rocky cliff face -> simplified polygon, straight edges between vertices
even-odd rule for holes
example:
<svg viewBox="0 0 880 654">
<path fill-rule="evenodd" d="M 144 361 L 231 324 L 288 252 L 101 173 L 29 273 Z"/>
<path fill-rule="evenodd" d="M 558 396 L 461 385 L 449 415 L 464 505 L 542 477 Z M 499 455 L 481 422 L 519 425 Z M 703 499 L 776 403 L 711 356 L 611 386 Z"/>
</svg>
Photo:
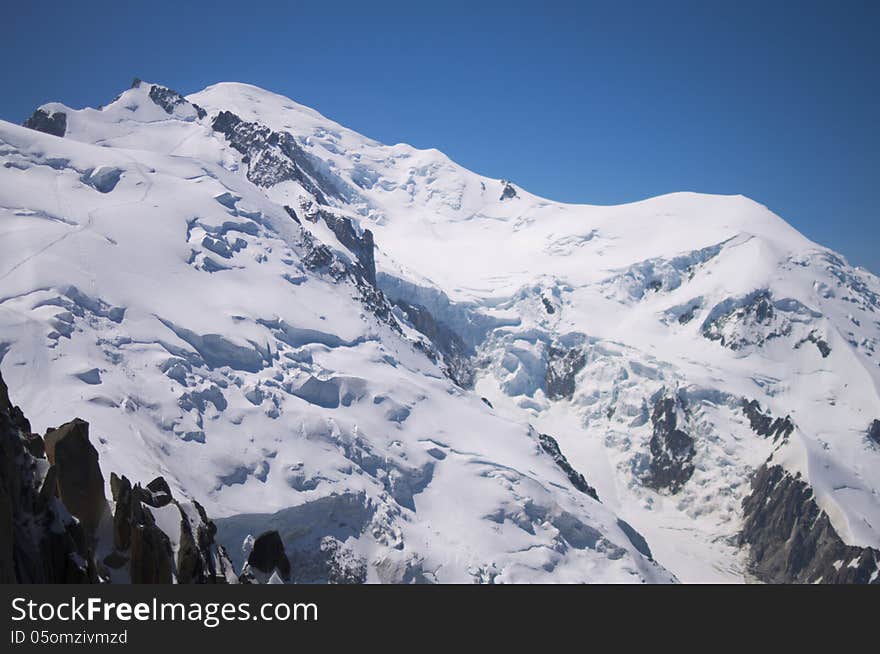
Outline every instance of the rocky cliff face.
<svg viewBox="0 0 880 654">
<path fill-rule="evenodd" d="M 89 424 L 79 418 L 47 432 L 44 437 L 31 433 L 30 423 L 10 401 L 7 388 L 0 375 L 0 583 L 237 583 L 237 576 L 224 549 L 215 542 L 216 528 L 199 503 L 176 500 L 162 476 L 143 487 L 111 473 L 113 510 L 104 495 L 104 479 L 95 449 L 89 439 Z"/>
<path fill-rule="evenodd" d="M 554 459 L 557 464 L 563 471 L 569 479 L 574 487 L 598 501 L 599 499 L 597 492 L 586 480 L 583 475 L 572 467 L 562 452 L 556 440 L 548 434 L 539 434 L 539 441 L 543 450 Z"/>
<path fill-rule="evenodd" d="M 874 419 L 869 428 L 867 433 L 869 438 L 876 446 L 880 446 L 880 420 Z"/>
<path fill-rule="evenodd" d="M 428 338 L 430 342 L 442 356 L 445 366 L 444 370 L 450 379 L 463 388 L 472 388 L 475 377 L 475 371 L 471 360 L 472 352 L 457 333 L 442 322 L 438 321 L 427 308 L 400 300 L 393 303 L 401 310 L 412 327 Z"/>
<path fill-rule="evenodd" d="M 329 182 L 312 164 L 308 156 L 290 133 L 275 131 L 260 123 L 245 121 L 231 111 L 222 111 L 211 121 L 214 131 L 222 133 L 232 147 L 244 156 L 242 161 L 248 165 L 247 177 L 253 183 L 264 188 L 268 188 L 285 181 L 295 181 L 315 197 L 320 204 L 325 205 L 328 197 L 345 197 L 337 186 Z"/>
<path fill-rule="evenodd" d="M 741 544 L 748 545 L 751 570 L 761 580 L 770 583 L 880 583 L 880 550 L 846 545 L 835 530 L 825 512 L 817 506 L 812 488 L 798 475 L 793 475 L 780 466 L 768 462 L 758 469 L 752 481 L 752 492 L 743 502 L 744 524 L 740 537 Z"/>
<path fill-rule="evenodd" d="M 86 583 L 96 581 L 97 575 L 94 563 L 94 533 L 89 530 L 90 525 L 73 517 L 59 497 L 62 488 L 75 499 L 85 516 L 94 516 L 100 507 L 87 506 L 87 493 L 73 493 L 68 475 L 70 460 L 66 458 L 64 446 L 58 451 L 66 465 L 60 467 L 47 459 L 44 439 L 31 432 L 29 423 L 20 410 L 11 404 L 6 386 L 0 376 L 0 583 Z"/>
<path fill-rule="evenodd" d="M 545 387 L 547 395 L 550 399 L 571 399 L 575 389 L 576 375 L 586 366 L 586 355 L 579 349 L 569 349 L 549 345 L 547 353 L 547 366 L 545 374 Z"/>
<path fill-rule="evenodd" d="M 793 432 L 795 427 L 789 416 L 784 418 L 774 417 L 768 413 L 763 413 L 759 403 L 754 400 L 743 400 L 742 406 L 744 415 L 749 419 L 750 426 L 755 433 L 763 437 L 771 438 L 775 441 L 781 438 L 784 440 L 789 438 Z"/>
<path fill-rule="evenodd" d="M 681 428 L 679 416 L 684 414 L 684 407 L 679 397 L 665 396 L 656 401 L 651 418 L 653 426 L 653 434 L 649 444 L 651 456 L 646 484 L 655 489 L 665 489 L 672 493 L 677 493 L 690 478 L 694 471 L 693 459 L 695 452 L 695 443 L 693 438 Z"/>
<path fill-rule="evenodd" d="M 42 109 L 38 109 L 25 121 L 24 126 L 32 129 L 56 136 L 61 137 L 65 135 L 67 127 L 67 121 L 66 114 L 62 112 L 57 112 L 51 113 Z"/>
</svg>

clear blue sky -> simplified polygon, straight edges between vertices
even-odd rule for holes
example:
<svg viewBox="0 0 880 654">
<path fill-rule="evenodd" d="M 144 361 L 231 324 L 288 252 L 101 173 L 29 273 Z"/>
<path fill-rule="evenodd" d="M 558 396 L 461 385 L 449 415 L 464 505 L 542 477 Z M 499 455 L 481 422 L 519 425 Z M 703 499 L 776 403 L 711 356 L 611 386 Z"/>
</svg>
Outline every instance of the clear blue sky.
<svg viewBox="0 0 880 654">
<path fill-rule="evenodd" d="M 679 190 L 745 194 L 769 206 L 811 238 L 842 252 L 852 261 L 880 273 L 880 70 L 880 1 L 679 1 L 533 2 L 380 2 L 153 1 L 152 2 L 17 2 L 4 5 L 0 117 L 20 123 L 38 104 L 55 99 L 76 107 L 108 102 L 137 76 L 189 93 L 221 80 L 249 82 L 289 96 L 354 129 L 384 142 L 439 148 L 465 166 L 487 175 L 510 178 L 536 194 L 564 201 L 611 204 Z"/>
</svg>

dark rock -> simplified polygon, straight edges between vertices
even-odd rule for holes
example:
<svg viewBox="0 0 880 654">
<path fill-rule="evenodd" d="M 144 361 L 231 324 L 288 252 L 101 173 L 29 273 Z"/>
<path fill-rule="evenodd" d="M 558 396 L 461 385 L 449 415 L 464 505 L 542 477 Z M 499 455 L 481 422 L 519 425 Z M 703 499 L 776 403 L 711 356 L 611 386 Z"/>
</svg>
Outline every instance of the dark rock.
<svg viewBox="0 0 880 654">
<path fill-rule="evenodd" d="M 872 422 L 867 432 L 868 438 L 876 444 L 880 446 L 880 420 L 875 419 Z"/>
<path fill-rule="evenodd" d="M 683 312 L 678 318 L 678 322 L 681 324 L 686 324 L 693 320 L 694 316 L 698 308 L 699 310 L 699 305 L 695 305 L 690 307 Z"/>
<path fill-rule="evenodd" d="M 826 513 L 816 505 L 812 488 L 798 475 L 794 476 L 779 466 L 764 463 L 756 472 L 751 483 L 751 493 L 743 501 L 743 527 L 739 539 L 741 545 L 748 545 L 751 572 L 761 580 L 770 583 L 880 583 L 880 550 L 846 545 L 833 527 Z"/>
<path fill-rule="evenodd" d="M 337 184 L 322 174 L 313 163 L 311 158 L 296 142 L 295 138 L 287 132 L 277 132 L 260 123 L 244 121 L 232 112 L 222 110 L 212 121 L 213 129 L 223 134 L 232 147 L 243 155 L 242 161 L 248 164 L 247 178 L 258 186 L 268 188 L 284 181 L 296 181 L 322 205 L 327 205 L 327 195 L 345 200 L 347 196 L 338 189 Z"/>
<path fill-rule="evenodd" d="M 39 435 L 31 433 L 25 433 L 25 430 L 22 430 L 22 440 L 29 453 L 36 459 L 46 459 L 45 448 L 45 444 L 43 440 Z M 29 423 L 26 429 L 29 430 Z"/>
<path fill-rule="evenodd" d="M 226 583 L 232 575 L 232 566 L 224 549 L 213 540 L 217 529 L 200 504 L 193 502 L 199 519 L 193 523 L 182 505 L 174 499 L 169 486 L 163 477 L 157 477 L 145 487 L 138 485 L 132 486 L 128 479 L 111 474 L 111 488 L 116 506 L 114 518 L 114 544 L 116 551 L 130 561 L 130 578 L 132 583 L 168 583 L 176 577 L 177 583 Z M 170 547 L 170 538 L 157 526 L 150 508 L 159 509 L 174 504 L 180 515 L 180 538 L 176 560 Z"/>
<path fill-rule="evenodd" d="M 301 229 L 301 245 L 306 254 L 302 258 L 303 265 L 309 270 L 329 274 L 335 282 L 350 281 L 357 289 L 357 298 L 368 311 L 398 334 L 402 333 L 401 326 L 393 315 L 391 305 L 384 293 L 368 281 L 360 264 L 353 265 L 339 258 L 325 245 L 316 240 L 307 229 Z M 307 220 L 311 214 L 316 221 L 318 217 L 316 210 L 306 214 Z M 415 343 L 415 347 L 422 349 L 419 343 Z"/>
<path fill-rule="evenodd" d="M 285 551 L 280 535 L 277 531 L 273 530 L 262 533 L 257 537 L 247 562 L 249 566 L 268 575 L 277 570 L 282 579 L 286 581 L 290 579 L 291 569 L 290 563 Z"/>
<path fill-rule="evenodd" d="M 823 358 L 827 358 L 831 353 L 831 349 L 827 342 L 814 331 L 805 338 L 795 344 L 795 348 L 797 349 L 803 344 L 807 342 L 813 343 L 817 348 Z"/>
<path fill-rule="evenodd" d="M 541 299 L 545 309 L 548 314 L 555 314 L 555 308 L 552 304 L 547 298 L 542 296 Z"/>
<path fill-rule="evenodd" d="M 773 418 L 772 415 L 763 413 L 759 403 L 754 400 L 748 401 L 744 399 L 742 405 L 743 412 L 749 419 L 751 428 L 759 435 L 766 437 L 772 437 L 774 441 L 780 438 L 787 440 L 793 432 L 795 427 L 789 416 L 782 418 Z"/>
<path fill-rule="evenodd" d="M 789 335 L 791 331 L 791 324 L 787 321 L 779 321 L 774 328 L 776 312 L 772 295 L 769 290 L 763 289 L 754 292 L 743 298 L 726 300 L 715 307 L 701 327 L 701 334 L 709 340 L 717 341 L 723 346 L 735 351 L 751 345 L 760 347 L 770 340 Z M 731 323 L 737 325 L 736 329 L 724 329 Z"/>
<path fill-rule="evenodd" d="M 53 499 L 57 497 L 58 489 L 58 470 L 56 466 L 50 466 L 46 473 L 39 490 L 38 497 L 38 507 L 48 509 L 51 505 Z"/>
<path fill-rule="evenodd" d="M 375 246 L 372 231 L 366 230 L 360 235 L 350 218 L 338 215 L 319 207 L 310 201 L 305 201 L 302 205 L 305 219 L 316 224 L 320 219 L 333 232 L 340 244 L 344 247 L 353 255 L 355 260 L 353 265 L 346 265 L 352 275 L 371 286 L 375 288 L 376 284 L 376 273 L 374 255 Z M 292 208 L 285 206 L 285 210 L 291 218 L 301 225 L 301 221 Z M 313 239 L 309 238 L 309 244 L 314 244 Z"/>
<path fill-rule="evenodd" d="M 140 488 L 138 494 L 138 498 L 145 503 L 155 508 L 160 508 L 168 505 L 172 500 L 172 494 L 169 486 L 163 477 L 159 476 L 152 481 L 144 488 Z"/>
<path fill-rule="evenodd" d="M 189 103 L 182 95 L 175 91 L 158 85 L 152 85 L 149 92 L 150 99 L 167 113 L 172 114 L 176 107 L 183 105 L 191 105 L 196 112 L 199 119 L 204 118 L 207 114 L 205 110 L 197 105 Z M 140 80 L 136 80 L 139 87 L 140 85 Z"/>
<path fill-rule="evenodd" d="M 547 351 L 547 366 L 545 374 L 545 388 L 548 398 L 555 400 L 572 398 L 575 388 L 575 376 L 586 366 L 586 354 L 579 349 L 566 349 L 550 345 Z"/>
<path fill-rule="evenodd" d="M 115 550 L 104 557 L 103 562 L 106 566 L 114 570 L 122 568 L 129 561 L 128 557 Z"/>
<path fill-rule="evenodd" d="M 686 433 L 678 428 L 677 410 L 685 411 L 683 404 L 678 397 L 663 396 L 656 401 L 652 414 L 653 434 L 649 444 L 651 455 L 648 474 L 645 480 L 646 485 L 657 490 L 666 489 L 675 494 L 689 480 L 694 471 L 693 457 L 695 453 L 694 440 Z"/>
<path fill-rule="evenodd" d="M 73 519 L 56 496 L 58 485 L 58 469 L 42 460 L 43 446 L 35 446 L 40 437 L 30 433 L 30 426 L 20 410 L 11 404 L 7 387 L 0 375 L 0 583 L 83 583 L 97 580 L 97 575 L 90 548 L 82 526 Z"/>
<path fill-rule="evenodd" d="M 158 527 L 150 510 L 139 502 L 135 501 L 132 505 L 130 551 L 130 579 L 132 584 L 170 584 L 173 580 L 173 553 L 170 540 L 166 534 Z"/>
<path fill-rule="evenodd" d="M 581 492 L 586 494 L 599 502 L 599 498 L 597 492 L 586 480 L 583 475 L 572 467 L 565 456 L 562 453 L 557 441 L 552 437 L 546 434 L 539 434 L 539 441 L 544 452 L 550 455 L 558 466 L 568 477 L 574 487 Z"/>
<path fill-rule="evenodd" d="M 150 99 L 167 113 L 172 114 L 175 108 L 181 105 L 186 104 L 186 100 L 178 93 L 170 89 L 157 85 L 152 85 L 149 92 Z"/>
<path fill-rule="evenodd" d="M 487 398 L 483 397 L 481 397 L 481 400 L 490 408 L 494 409 L 493 405 L 492 404 Z"/>
<path fill-rule="evenodd" d="M 617 519 L 617 524 L 626 535 L 635 548 L 648 559 L 653 561 L 652 553 L 645 538 L 629 524 L 621 519 Z"/>
<path fill-rule="evenodd" d="M 81 522 L 89 535 L 94 535 L 100 522 L 109 511 L 104 493 L 104 479 L 98 463 L 98 453 L 89 440 L 89 424 L 78 418 L 56 429 L 48 429 L 44 440 L 48 461 L 57 469 L 58 479 L 58 493 L 61 500 L 69 511 Z"/>
<path fill-rule="evenodd" d="M 42 109 L 37 109 L 24 123 L 25 127 L 46 133 L 55 136 L 62 137 L 66 134 L 67 118 L 65 112 L 56 112 L 50 113 Z"/>
<path fill-rule="evenodd" d="M 341 244 L 349 250 L 356 257 L 358 264 L 358 272 L 363 276 L 364 280 L 372 286 L 376 286 L 376 272 L 374 256 L 375 245 L 372 232 L 368 229 L 363 231 L 362 235 L 358 234 L 349 218 L 339 216 L 327 211 L 319 210 L 318 214 L 335 235 Z"/>
<path fill-rule="evenodd" d="M 316 271 L 328 268 L 335 258 L 330 250 L 326 245 L 314 243 L 308 250 L 307 253 L 303 258 L 303 263 L 307 269 Z"/>
<path fill-rule="evenodd" d="M 131 536 L 132 486 L 126 476 L 118 477 L 115 473 L 111 473 L 111 491 L 115 505 L 114 518 L 114 547 L 118 550 L 123 551 L 129 549 L 131 542 Z"/>
<path fill-rule="evenodd" d="M 452 381 L 462 388 L 472 388 L 475 377 L 475 373 L 471 359 L 473 352 L 458 334 L 444 323 L 436 320 L 432 313 L 422 306 L 408 303 L 402 300 L 398 300 L 393 303 L 402 310 L 407 320 L 413 328 L 428 338 L 433 346 L 440 352 L 446 365 L 445 372 Z"/>
<path fill-rule="evenodd" d="M 204 560 L 200 553 L 197 542 L 188 519 L 182 511 L 180 527 L 180 538 L 177 559 L 177 579 L 180 584 L 194 583 L 204 577 L 203 564 Z"/>
<path fill-rule="evenodd" d="M 502 192 L 499 200 L 503 201 L 503 200 L 515 198 L 517 197 L 517 193 L 515 188 L 510 182 L 506 180 L 502 180 Z"/>
<path fill-rule="evenodd" d="M 197 516 L 191 515 L 172 497 L 170 487 L 161 476 L 144 487 L 132 485 L 126 477 L 111 474 L 110 485 L 115 508 L 113 518 L 113 549 L 99 562 L 95 561 L 96 526 L 108 511 L 97 453 L 88 438 L 88 424 L 78 419 L 46 434 L 45 444 L 40 437 L 21 431 L 30 426 L 20 411 L 11 405 L 7 389 L 0 376 L 0 583 L 91 583 L 110 580 L 110 569 L 120 571 L 128 565 L 131 583 L 172 583 L 176 577 L 179 583 L 224 583 L 235 578 L 230 560 L 224 549 L 215 542 L 216 528 L 198 503 L 193 502 Z M 169 536 L 158 526 L 149 507 L 159 509 L 174 504 L 181 515 L 180 547 L 175 561 Z M 44 451 L 48 461 L 37 464 Z"/>
<path fill-rule="evenodd" d="M 294 209 L 287 205 L 284 205 L 283 207 L 286 213 L 298 224 L 302 224 Z"/>
</svg>

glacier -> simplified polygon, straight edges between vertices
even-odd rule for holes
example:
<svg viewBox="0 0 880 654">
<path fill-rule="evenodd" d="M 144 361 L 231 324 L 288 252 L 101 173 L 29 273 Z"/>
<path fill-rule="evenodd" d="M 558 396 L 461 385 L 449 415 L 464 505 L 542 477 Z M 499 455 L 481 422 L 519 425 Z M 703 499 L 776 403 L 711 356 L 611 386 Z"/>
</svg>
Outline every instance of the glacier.
<svg viewBox="0 0 880 654">
<path fill-rule="evenodd" d="M 44 104 L 23 127 L 0 121 L 0 366 L 13 397 L 41 432 L 78 415 L 90 423 L 102 463 L 134 480 L 163 476 L 175 497 L 196 499 L 210 513 L 237 568 L 248 554 L 241 544 L 267 528 L 279 531 L 298 582 L 350 578 L 370 582 L 620 582 L 879 581 L 880 558 L 880 447 L 871 428 L 880 415 L 880 279 L 803 236 L 764 206 L 745 197 L 676 193 L 620 206 L 569 205 L 537 197 L 509 180 L 492 179 L 468 171 L 437 150 L 378 143 L 280 95 L 245 84 L 221 83 L 186 97 L 159 85 L 139 81 L 99 109 Z M 808 532 L 821 519 L 822 538 Z"/>
</svg>

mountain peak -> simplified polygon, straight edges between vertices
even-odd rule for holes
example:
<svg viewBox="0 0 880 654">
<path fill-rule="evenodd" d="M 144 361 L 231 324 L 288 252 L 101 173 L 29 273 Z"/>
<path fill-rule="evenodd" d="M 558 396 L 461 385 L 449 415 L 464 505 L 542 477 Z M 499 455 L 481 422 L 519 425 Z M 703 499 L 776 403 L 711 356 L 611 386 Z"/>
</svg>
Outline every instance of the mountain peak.
<svg viewBox="0 0 880 654">
<path fill-rule="evenodd" d="M 805 238 L 768 208 L 742 196 L 675 193 L 615 206 L 565 204 L 537 197 L 518 184 L 468 171 L 438 151 L 375 142 L 287 98 L 244 83 L 219 83 L 186 97 L 161 85 L 139 82 L 101 110 L 48 104 L 24 128 L 0 122 L 0 362 L 26 413 L 51 426 L 78 414 L 91 423 L 100 459 L 132 479 L 146 479 L 159 467 L 169 488 L 203 499 L 229 552 L 273 525 L 291 557 L 308 564 L 291 572 L 300 581 L 327 580 L 344 560 L 344 579 L 380 581 L 743 581 L 749 571 L 770 582 L 869 579 L 880 542 L 880 455 L 871 428 L 880 414 L 880 280 Z M 804 507 L 827 536 L 805 547 L 790 543 L 792 502 Z M 853 573 L 839 571 L 841 557 L 858 562 Z"/>
</svg>

